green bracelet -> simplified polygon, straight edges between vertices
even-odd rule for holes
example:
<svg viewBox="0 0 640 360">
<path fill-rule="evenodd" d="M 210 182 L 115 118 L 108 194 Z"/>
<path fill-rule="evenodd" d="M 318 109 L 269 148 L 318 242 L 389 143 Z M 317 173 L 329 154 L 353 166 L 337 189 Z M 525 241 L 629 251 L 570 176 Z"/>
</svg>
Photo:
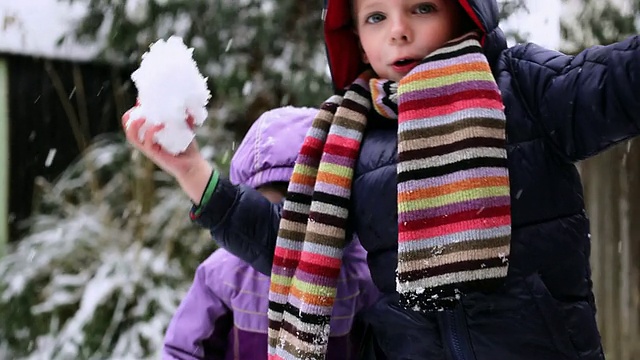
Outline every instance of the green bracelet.
<svg viewBox="0 0 640 360">
<path fill-rule="evenodd" d="M 204 207 L 209 201 L 218 184 L 220 176 L 219 172 L 214 169 L 211 175 L 207 185 L 200 200 L 200 202 L 196 209 L 195 214 L 197 216 L 199 216 L 201 212 Z"/>
</svg>

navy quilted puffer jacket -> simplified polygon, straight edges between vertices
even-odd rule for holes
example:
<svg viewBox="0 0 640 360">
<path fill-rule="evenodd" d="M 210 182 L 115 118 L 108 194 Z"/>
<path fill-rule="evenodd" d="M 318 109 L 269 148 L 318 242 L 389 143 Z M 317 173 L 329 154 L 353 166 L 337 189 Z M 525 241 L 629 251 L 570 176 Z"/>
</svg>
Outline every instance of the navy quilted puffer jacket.
<svg viewBox="0 0 640 360">
<path fill-rule="evenodd" d="M 512 205 L 512 241 L 509 273 L 504 287 L 492 295 L 472 294 L 465 296 L 454 310 L 423 314 L 399 308 L 395 288 L 395 270 L 397 262 L 396 165 L 397 125 L 372 116 L 365 134 L 356 170 L 352 196 L 352 226 L 368 253 L 368 261 L 374 281 L 384 295 L 373 311 L 370 322 L 378 344 L 390 359 L 461 360 L 591 360 L 604 358 L 596 322 L 589 259 L 590 248 L 589 223 L 585 212 L 581 182 L 574 163 L 640 133 L 640 38 L 634 37 L 613 45 L 588 49 L 574 58 L 530 44 L 507 48 L 503 33 L 497 26 L 497 6 L 494 0 L 460 0 L 462 4 L 485 32 L 484 46 L 506 106 L 508 149 Z M 269 273 L 274 249 L 280 208 L 271 205 L 252 189 L 233 186 L 223 179 L 197 221 L 211 230 L 216 241 L 263 272 Z M 330 0 L 329 7 L 344 0 Z"/>
</svg>

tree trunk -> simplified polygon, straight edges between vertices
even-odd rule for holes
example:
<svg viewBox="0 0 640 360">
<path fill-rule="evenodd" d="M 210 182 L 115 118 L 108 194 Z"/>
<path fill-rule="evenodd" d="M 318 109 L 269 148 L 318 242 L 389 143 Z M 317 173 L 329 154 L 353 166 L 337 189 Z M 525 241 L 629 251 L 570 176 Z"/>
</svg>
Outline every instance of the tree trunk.
<svg viewBox="0 0 640 360">
<path fill-rule="evenodd" d="M 640 333 L 640 268 L 638 259 L 640 255 L 640 199 L 640 143 L 635 142 L 621 145 L 581 164 L 587 210 L 591 220 L 592 248 L 591 256 L 595 298 L 598 306 L 597 318 L 607 359 L 614 360 L 630 360 L 640 358 L 640 346 L 636 343 Z"/>
</svg>

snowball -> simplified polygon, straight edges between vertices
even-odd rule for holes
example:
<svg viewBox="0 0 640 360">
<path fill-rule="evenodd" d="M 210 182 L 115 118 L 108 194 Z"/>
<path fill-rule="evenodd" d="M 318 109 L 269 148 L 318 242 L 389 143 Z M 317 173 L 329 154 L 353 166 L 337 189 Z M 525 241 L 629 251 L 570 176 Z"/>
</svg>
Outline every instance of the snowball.
<svg viewBox="0 0 640 360">
<path fill-rule="evenodd" d="M 142 55 L 142 60 L 139 68 L 132 73 L 131 77 L 138 91 L 139 105 L 130 113 L 130 119 L 146 118 L 146 120 L 138 135 L 142 139 L 146 130 L 153 125 L 164 124 L 164 128 L 156 134 L 154 141 L 161 145 L 166 152 L 176 155 L 184 151 L 195 137 L 195 133 L 188 125 L 186 121 L 187 114 L 191 114 L 196 126 L 201 126 L 207 118 L 206 106 L 211 96 L 207 86 L 206 80 L 199 71 L 195 62 L 192 57 L 193 49 L 187 48 L 180 37 L 172 36 L 166 42 L 161 39 L 151 45 L 149 51 Z"/>
</svg>

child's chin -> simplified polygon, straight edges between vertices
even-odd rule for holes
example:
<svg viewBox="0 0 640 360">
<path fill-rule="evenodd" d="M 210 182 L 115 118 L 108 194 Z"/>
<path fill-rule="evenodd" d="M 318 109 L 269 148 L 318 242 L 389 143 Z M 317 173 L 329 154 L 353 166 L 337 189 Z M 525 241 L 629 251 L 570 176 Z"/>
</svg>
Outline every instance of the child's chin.
<svg viewBox="0 0 640 360">
<path fill-rule="evenodd" d="M 394 72 L 390 74 L 389 73 L 387 78 L 392 81 L 397 82 L 401 80 L 406 74 L 407 73 L 402 73 Z"/>
</svg>

